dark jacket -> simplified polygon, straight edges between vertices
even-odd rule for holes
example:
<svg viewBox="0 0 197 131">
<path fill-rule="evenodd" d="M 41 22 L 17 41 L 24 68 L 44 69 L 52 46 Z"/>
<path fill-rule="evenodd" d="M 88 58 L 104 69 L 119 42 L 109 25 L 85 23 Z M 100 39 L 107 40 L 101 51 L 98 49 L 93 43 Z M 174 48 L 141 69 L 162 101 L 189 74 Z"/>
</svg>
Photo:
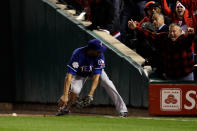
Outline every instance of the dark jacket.
<svg viewBox="0 0 197 131">
<path fill-rule="evenodd" d="M 114 10 L 114 7 L 111 1 L 109 0 L 101 0 L 101 2 L 99 3 L 91 2 L 90 6 L 90 10 L 91 18 L 92 26 L 91 24 L 88 28 L 91 30 L 99 28 L 98 27 L 102 29 L 105 29 L 111 32 L 114 32 L 112 31 L 113 29 Z"/>
<path fill-rule="evenodd" d="M 169 27 L 166 25 L 164 25 L 161 29 L 156 32 L 158 33 L 165 32 L 169 32 Z"/>
</svg>

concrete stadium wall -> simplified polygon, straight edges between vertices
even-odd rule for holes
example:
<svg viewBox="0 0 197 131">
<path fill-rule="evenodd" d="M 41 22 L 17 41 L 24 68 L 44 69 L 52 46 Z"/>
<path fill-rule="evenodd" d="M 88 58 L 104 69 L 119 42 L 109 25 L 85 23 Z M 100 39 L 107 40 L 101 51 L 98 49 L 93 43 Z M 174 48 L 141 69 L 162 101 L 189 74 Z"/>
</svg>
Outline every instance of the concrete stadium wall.
<svg viewBox="0 0 197 131">
<path fill-rule="evenodd" d="M 104 34 L 97 32 L 93 32 L 85 29 L 84 25 L 75 19 L 53 3 L 47 0 L 42 1 L 40 0 L 28 0 L 10 1 L 11 27 L 14 58 L 13 66 L 14 68 L 14 80 L 15 86 L 13 91 L 14 95 L 13 102 L 28 102 L 51 103 L 55 103 L 62 93 L 65 74 L 66 69 L 65 68 L 73 50 L 78 47 L 83 46 L 91 39 L 94 38 L 100 39 L 108 47 L 108 51 L 105 52 L 106 60 L 106 71 L 109 76 L 116 86 L 120 94 L 128 106 L 139 107 L 148 107 L 148 79 L 139 63 L 135 58 L 136 54 L 116 41 L 112 38 L 108 39 L 101 36 Z M 113 104 L 103 88 L 102 87 L 98 87 L 95 93 L 94 105 L 109 105 Z M 90 87 L 90 82 L 88 82 L 82 90 L 82 95 L 86 95 Z M 125 50 L 121 50 L 121 46 L 125 48 Z M 132 59 L 132 54 L 135 54 Z M 131 55 L 125 55 L 130 53 Z"/>
</svg>

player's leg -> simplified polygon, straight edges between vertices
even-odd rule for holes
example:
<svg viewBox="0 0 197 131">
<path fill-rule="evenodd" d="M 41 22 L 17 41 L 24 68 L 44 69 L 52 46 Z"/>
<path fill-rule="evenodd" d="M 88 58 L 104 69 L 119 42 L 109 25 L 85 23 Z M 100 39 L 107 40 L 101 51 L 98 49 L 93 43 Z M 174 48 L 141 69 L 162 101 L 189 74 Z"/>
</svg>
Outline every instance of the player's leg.
<svg viewBox="0 0 197 131">
<path fill-rule="evenodd" d="M 73 103 L 76 99 L 80 93 L 82 88 L 84 84 L 88 78 L 89 77 L 85 77 L 75 76 L 72 81 L 71 85 L 70 94 L 70 100 L 72 105 Z"/>
<path fill-rule="evenodd" d="M 116 88 L 113 83 L 109 78 L 104 70 L 103 70 L 101 75 L 100 78 L 100 85 L 105 88 L 106 91 L 111 98 L 114 103 L 116 107 L 116 109 L 122 116 L 127 115 L 127 113 L 128 111 L 126 106 L 122 98 L 119 94 L 117 90 L 116 89 Z"/>
<path fill-rule="evenodd" d="M 71 85 L 69 96 L 69 100 L 67 105 L 63 107 L 61 107 L 56 115 L 57 116 L 66 115 L 64 114 L 69 114 L 70 110 L 70 109 L 72 106 L 74 102 L 78 96 L 81 91 L 82 88 L 84 84 L 87 79 L 88 78 L 78 76 L 74 76 L 72 80 Z"/>
</svg>

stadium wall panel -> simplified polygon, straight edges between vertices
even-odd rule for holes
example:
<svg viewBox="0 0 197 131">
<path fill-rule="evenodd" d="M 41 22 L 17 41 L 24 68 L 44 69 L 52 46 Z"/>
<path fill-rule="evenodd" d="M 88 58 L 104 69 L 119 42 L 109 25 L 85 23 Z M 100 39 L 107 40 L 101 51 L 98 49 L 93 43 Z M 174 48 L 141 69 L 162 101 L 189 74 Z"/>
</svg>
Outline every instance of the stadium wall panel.
<svg viewBox="0 0 197 131">
<path fill-rule="evenodd" d="M 110 78 L 116 86 L 118 91 L 128 106 L 139 107 L 148 107 L 148 80 L 141 66 L 134 61 L 117 50 L 117 49 L 93 32 L 85 29 L 85 27 L 51 2 L 47 0 L 20 0 L 20 4 L 14 1 L 10 1 L 11 5 L 16 6 L 15 8 L 10 8 L 12 21 L 12 34 L 14 50 L 15 80 L 15 91 L 14 102 L 28 102 L 51 103 L 55 103 L 62 93 L 64 80 L 66 69 L 66 65 L 74 49 L 86 45 L 89 40 L 93 38 L 100 39 L 109 49 L 105 52 L 106 60 L 106 71 Z M 109 105 L 113 104 L 103 88 L 99 86 L 95 93 L 94 105 Z M 86 95 L 90 88 L 90 81 L 88 81 L 83 88 L 81 95 Z"/>
</svg>

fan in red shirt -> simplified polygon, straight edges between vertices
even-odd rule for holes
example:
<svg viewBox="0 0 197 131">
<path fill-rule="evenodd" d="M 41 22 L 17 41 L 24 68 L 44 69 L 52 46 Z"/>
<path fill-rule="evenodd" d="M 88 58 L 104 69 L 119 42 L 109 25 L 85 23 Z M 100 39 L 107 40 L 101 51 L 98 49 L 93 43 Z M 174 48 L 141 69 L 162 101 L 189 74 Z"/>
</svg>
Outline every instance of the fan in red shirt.
<svg viewBox="0 0 197 131">
<path fill-rule="evenodd" d="M 185 5 L 188 10 L 189 8 L 189 13 L 191 16 L 193 21 L 194 29 L 195 27 L 196 38 L 194 42 L 195 43 L 197 44 L 197 0 L 180 0 L 181 4 L 182 2 L 184 6 Z M 197 52 L 197 45 L 195 45 L 194 49 L 195 47 L 195 61 L 197 64 L 197 54 L 196 56 Z M 196 74 L 197 76 L 197 73 Z"/>
<path fill-rule="evenodd" d="M 147 16 L 143 18 L 138 24 L 138 26 L 139 26 L 143 25 L 141 24 L 150 20 L 152 16 L 152 12 L 151 7 L 154 3 L 155 5 L 155 1 L 151 1 L 147 2 L 144 8 L 144 10 L 146 15 Z"/>
<path fill-rule="evenodd" d="M 161 0 L 161 5 L 162 3 L 163 10 L 165 14 L 166 15 L 171 18 L 172 18 L 173 23 L 174 23 L 178 24 L 185 32 L 187 29 L 187 27 L 193 27 L 193 23 L 192 18 L 189 17 L 189 12 L 185 7 L 183 4 L 178 1 L 177 0 L 176 7 L 175 11 L 173 11 L 169 8 L 166 0 Z"/>
<path fill-rule="evenodd" d="M 197 0 L 180 0 L 181 4 L 182 2 L 184 6 L 185 5 L 188 10 L 189 8 L 189 12 L 193 20 L 194 27 L 196 30 L 197 33 Z"/>
</svg>

